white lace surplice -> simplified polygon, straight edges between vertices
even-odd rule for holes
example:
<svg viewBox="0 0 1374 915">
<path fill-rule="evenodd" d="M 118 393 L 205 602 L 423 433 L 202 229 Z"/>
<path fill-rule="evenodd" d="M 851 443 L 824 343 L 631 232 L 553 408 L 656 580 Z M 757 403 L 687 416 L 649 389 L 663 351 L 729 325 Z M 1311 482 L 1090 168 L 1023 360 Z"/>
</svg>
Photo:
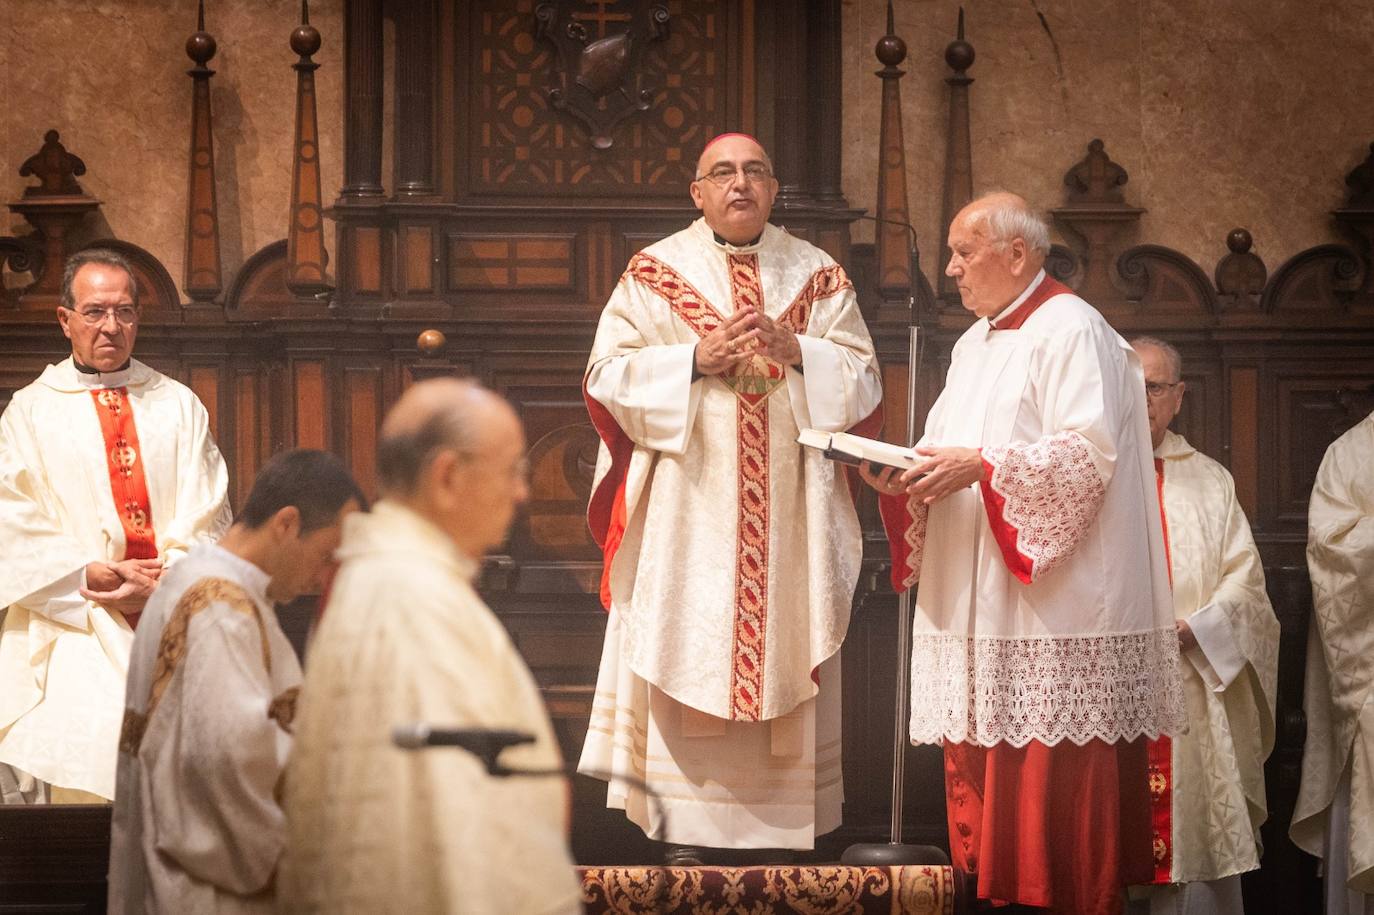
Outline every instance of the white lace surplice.
<svg viewBox="0 0 1374 915">
<path fill-rule="evenodd" d="M 1049 297 L 1018 330 L 991 331 L 986 320 L 977 321 L 955 345 L 945 388 L 927 418 L 923 444 L 981 448 L 990 479 L 930 506 L 907 506 L 913 522 L 905 531 L 920 578 L 913 627 L 911 740 L 916 743 L 973 742 L 981 745 L 1105 741 L 1174 732 L 1185 728 L 1177 649 L 1139 363 L 1131 349 L 1090 305 L 1070 293 Z"/>
<path fill-rule="evenodd" d="M 0 643 L 0 760 L 52 784 L 113 798 L 116 754 L 132 631 L 123 618 L 85 600 L 79 593 L 87 562 L 123 560 L 127 540 L 112 493 L 103 434 L 90 392 L 103 388 L 126 388 L 137 431 L 159 557 L 170 565 L 196 543 L 217 538 L 230 525 L 226 466 L 210 435 L 207 411 L 187 387 L 135 360 L 124 372 L 90 376 L 77 372 L 70 359 L 48 367 L 38 380 L 16 393 L 0 420 L 0 555 L 5 556 L 5 575 L 0 578 L 0 607 L 9 606 Z"/>
</svg>

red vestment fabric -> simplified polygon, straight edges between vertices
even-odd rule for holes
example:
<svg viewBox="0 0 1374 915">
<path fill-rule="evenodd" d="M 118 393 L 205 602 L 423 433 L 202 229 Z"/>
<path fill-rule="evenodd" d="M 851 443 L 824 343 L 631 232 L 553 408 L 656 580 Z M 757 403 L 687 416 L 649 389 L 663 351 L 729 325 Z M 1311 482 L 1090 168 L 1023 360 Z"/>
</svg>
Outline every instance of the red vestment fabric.
<svg viewBox="0 0 1374 915">
<path fill-rule="evenodd" d="M 132 411 L 125 387 L 91 391 L 102 431 L 113 500 L 126 538 L 123 559 L 152 559 L 158 556 L 149 495 L 140 445 Z M 125 620 L 135 628 L 141 613 L 125 613 Z"/>
<path fill-rule="evenodd" d="M 1051 747 L 1035 740 L 1020 749 L 1006 744 L 984 747 L 965 743 L 945 745 L 947 812 L 953 866 L 975 877 L 978 898 L 998 904 L 1013 903 L 1041 907 L 1058 914 L 1091 915 L 1121 912 L 1125 885 L 1149 882 L 1153 876 L 1146 740 L 1110 744 L 1096 739 L 1080 747 L 1067 741 Z"/>
</svg>

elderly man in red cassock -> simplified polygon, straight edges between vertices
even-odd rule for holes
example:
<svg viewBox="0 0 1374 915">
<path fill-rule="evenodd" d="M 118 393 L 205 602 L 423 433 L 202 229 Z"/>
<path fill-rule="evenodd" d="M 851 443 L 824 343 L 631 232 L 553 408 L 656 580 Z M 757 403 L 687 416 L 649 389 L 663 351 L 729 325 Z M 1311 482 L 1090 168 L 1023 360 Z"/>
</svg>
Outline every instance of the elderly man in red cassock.
<svg viewBox="0 0 1374 915">
<path fill-rule="evenodd" d="M 603 441 L 588 518 L 605 555 L 602 598 L 610 614 L 582 770 L 643 778 L 657 796 L 653 802 L 632 782 L 611 778 L 607 799 L 653 838 L 689 848 L 677 861 L 700 860 L 694 847 L 805 849 L 840 823 L 839 655 L 861 560 L 861 534 L 844 477 L 831 463 L 795 443 L 800 429 L 844 431 L 875 414 L 882 395 L 874 350 L 848 277 L 826 253 L 767 222 L 778 186 L 768 155 L 753 137 L 728 133 L 706 144 L 689 190 L 702 218 L 633 257 L 602 315 L 584 382 L 589 411 Z"/>
<path fill-rule="evenodd" d="M 913 624 L 911 740 L 944 745 L 951 854 L 957 867 L 975 876 L 978 898 L 1065 913 L 1119 913 L 1125 885 L 1152 876 L 1145 739 L 1185 727 L 1178 655 L 1140 361 L 1097 311 L 1041 269 L 1050 244 L 1046 224 L 1016 195 L 997 193 L 972 201 L 950 225 L 948 274 L 958 285 L 964 306 L 979 318 L 955 345 L 945 388 L 931 410 L 916 452 L 924 461 L 901 475 L 864 468 L 865 478 L 886 495 L 880 501 L 894 555 L 894 583 L 903 588 L 919 582 Z"/>
</svg>

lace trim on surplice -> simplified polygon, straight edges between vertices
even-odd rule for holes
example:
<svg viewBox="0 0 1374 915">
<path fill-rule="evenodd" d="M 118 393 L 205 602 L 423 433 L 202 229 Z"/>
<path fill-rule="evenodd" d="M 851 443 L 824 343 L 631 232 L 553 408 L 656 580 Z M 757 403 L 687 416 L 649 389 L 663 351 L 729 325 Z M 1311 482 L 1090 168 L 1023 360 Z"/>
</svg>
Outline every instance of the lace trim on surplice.
<svg viewBox="0 0 1374 915">
<path fill-rule="evenodd" d="M 1064 431 L 1029 444 L 1019 442 L 982 448 L 982 457 L 994 470 L 982 484 L 989 520 L 1010 570 L 1026 584 L 1066 561 L 1095 520 L 1105 498 L 1105 487 L 1085 439 L 1077 433 Z"/>
<path fill-rule="evenodd" d="M 1177 635 L 1173 626 L 1142 632 L 1091 636 L 1014 638 L 967 637 L 947 634 L 919 634 L 913 639 L 911 740 L 917 743 L 972 742 L 987 746 L 1003 741 L 1019 748 L 1034 739 L 1051 746 L 1065 739 L 1079 745 L 1096 738 L 1110 741 L 1185 731 L 1186 713 L 1180 677 Z"/>
</svg>

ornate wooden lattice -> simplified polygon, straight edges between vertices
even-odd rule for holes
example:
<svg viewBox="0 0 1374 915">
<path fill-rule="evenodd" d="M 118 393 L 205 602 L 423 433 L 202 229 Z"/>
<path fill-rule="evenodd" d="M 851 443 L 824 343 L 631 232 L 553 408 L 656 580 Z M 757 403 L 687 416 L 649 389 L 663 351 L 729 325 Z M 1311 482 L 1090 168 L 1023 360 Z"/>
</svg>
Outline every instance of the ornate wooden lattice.
<svg viewBox="0 0 1374 915">
<path fill-rule="evenodd" d="M 733 37 L 725 29 L 734 9 L 725 0 L 687 3 L 680 0 L 666 2 L 671 27 L 665 39 L 641 42 L 638 73 L 626 75 L 627 84 L 644 86 L 652 92 L 646 108 L 630 115 L 613 128 L 611 147 L 597 150 L 591 130 L 583 121 L 555 108 L 547 89 L 557 85 L 557 56 L 551 43 L 538 39 L 534 1 L 479 0 L 473 4 L 468 25 L 469 72 L 459 75 L 472 90 L 457 93 L 469 106 L 459 120 L 467 125 L 466 149 L 460 153 L 459 174 L 466 174 L 468 193 L 486 195 L 579 197 L 607 195 L 682 199 L 684 186 L 694 177 L 695 156 L 706 139 L 738 124 L 740 86 L 728 79 Z M 592 42 L 613 36 L 624 29 L 625 19 L 637 5 L 626 0 L 584 0 L 569 14 L 579 19 Z"/>
</svg>

